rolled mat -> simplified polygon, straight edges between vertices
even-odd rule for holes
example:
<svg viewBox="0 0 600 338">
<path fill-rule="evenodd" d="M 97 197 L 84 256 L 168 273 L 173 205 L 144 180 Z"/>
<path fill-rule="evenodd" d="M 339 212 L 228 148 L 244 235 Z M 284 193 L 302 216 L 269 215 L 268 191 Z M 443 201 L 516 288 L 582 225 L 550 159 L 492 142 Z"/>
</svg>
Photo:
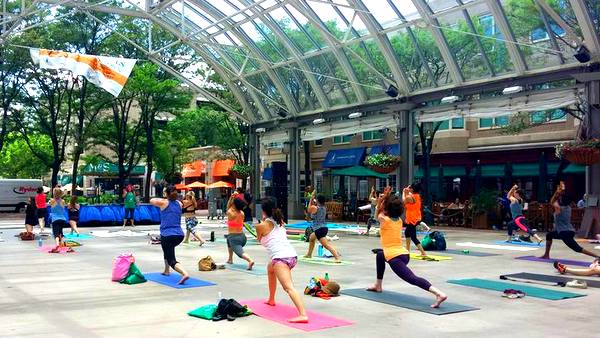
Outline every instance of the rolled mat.
<svg viewBox="0 0 600 338">
<path fill-rule="evenodd" d="M 68 234 L 64 235 L 64 238 L 74 240 L 84 240 L 92 238 L 92 236 L 88 234 Z"/>
<path fill-rule="evenodd" d="M 464 252 L 464 250 L 452 249 L 447 249 L 443 251 L 440 251 L 443 253 L 459 255 L 477 257 L 482 257 L 499 256 L 500 254 L 489 253 L 483 252 L 479 252 L 467 250 L 467 252 Z"/>
<path fill-rule="evenodd" d="M 566 265 L 571 265 L 575 266 L 588 267 L 592 263 L 590 262 L 586 262 L 574 260 L 562 259 L 547 259 L 534 256 L 522 256 L 514 258 L 517 259 L 522 260 L 533 261 L 538 262 L 553 263 L 556 261 L 558 261 Z"/>
<path fill-rule="evenodd" d="M 439 308 L 430 308 L 433 301 L 433 297 L 420 297 L 398 293 L 391 291 L 385 291 L 381 293 L 371 292 L 364 289 L 345 289 L 340 292 L 343 295 L 355 297 L 381 303 L 409 309 L 436 315 L 443 315 L 468 311 L 479 310 L 479 308 L 471 307 L 445 301 Z"/>
<path fill-rule="evenodd" d="M 252 270 L 247 269 L 248 265 L 246 264 L 240 264 L 237 263 L 233 264 L 225 264 L 226 269 L 236 271 L 247 273 L 253 275 L 259 276 L 263 276 L 267 275 L 267 272 L 265 267 L 261 265 L 260 266 L 256 264 L 254 265 Z"/>
<path fill-rule="evenodd" d="M 539 243 L 533 243 L 522 241 L 509 241 L 511 242 L 503 241 L 496 241 L 495 244 L 502 245 L 516 245 L 520 246 L 533 247 L 540 248 L 545 247 L 545 244 L 543 243 L 537 244 Z"/>
<path fill-rule="evenodd" d="M 191 288 L 208 286 L 217 285 L 214 283 L 205 281 L 197 279 L 191 277 L 182 285 L 177 284 L 181 277 L 178 273 L 172 273 L 168 276 L 165 276 L 158 272 L 156 273 L 148 273 L 144 275 L 147 280 L 174 288 L 179 289 Z"/>
<path fill-rule="evenodd" d="M 324 314 L 311 311 L 306 311 L 309 318 L 309 323 L 289 323 L 288 319 L 298 316 L 297 310 L 295 307 L 279 303 L 275 306 L 268 306 L 263 298 L 258 300 L 252 300 L 240 301 L 239 303 L 243 305 L 247 305 L 252 311 L 256 315 L 262 318 L 276 322 L 280 324 L 308 332 L 336 327 L 353 325 L 353 322 L 341 319 Z"/>
<path fill-rule="evenodd" d="M 548 282 L 555 283 L 566 283 L 574 280 L 585 281 L 588 287 L 600 288 L 600 280 L 583 279 L 578 276 L 568 275 L 569 277 L 560 276 L 554 275 L 547 275 L 531 273 L 522 272 L 522 273 L 509 274 L 504 276 L 512 278 L 527 280 Z"/>
<path fill-rule="evenodd" d="M 574 293 L 547 289 L 511 283 L 474 278 L 472 279 L 448 280 L 448 283 L 497 291 L 503 291 L 507 289 L 512 289 L 524 291 L 527 296 L 551 300 L 559 300 L 586 296 L 586 295 Z"/>
<path fill-rule="evenodd" d="M 332 258 L 314 257 L 310 258 L 305 258 L 301 256 L 297 259 L 299 260 L 297 261 L 310 264 L 327 265 L 333 266 L 344 265 L 352 265 L 353 263 L 351 262 L 342 260 L 340 263 L 336 263 Z"/>
<path fill-rule="evenodd" d="M 410 259 L 422 260 L 427 261 L 435 261 L 452 260 L 452 257 L 427 254 L 427 256 L 423 256 L 419 254 L 415 253 L 410 253 Z"/>
</svg>

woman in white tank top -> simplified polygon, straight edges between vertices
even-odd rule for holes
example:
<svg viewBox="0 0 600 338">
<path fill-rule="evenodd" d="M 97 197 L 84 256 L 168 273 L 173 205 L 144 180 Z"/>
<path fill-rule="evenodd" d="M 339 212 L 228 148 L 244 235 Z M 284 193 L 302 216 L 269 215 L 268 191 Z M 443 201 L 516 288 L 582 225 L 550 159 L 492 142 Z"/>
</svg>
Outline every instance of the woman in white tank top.
<svg viewBox="0 0 600 338">
<path fill-rule="evenodd" d="M 287 320 L 293 323 L 307 323 L 308 319 L 301 296 L 294 288 L 291 273 L 291 271 L 297 263 L 297 255 L 295 250 L 288 240 L 285 228 L 283 225 L 283 217 L 280 210 L 276 206 L 275 198 L 269 197 L 264 199 L 261 203 L 263 214 L 263 221 L 256 226 L 257 239 L 266 249 L 271 260 L 267 266 L 268 276 L 269 298 L 266 304 L 276 307 L 275 298 L 276 284 L 278 279 L 286 294 L 287 293 L 297 309 L 299 314 L 297 317 Z"/>
</svg>

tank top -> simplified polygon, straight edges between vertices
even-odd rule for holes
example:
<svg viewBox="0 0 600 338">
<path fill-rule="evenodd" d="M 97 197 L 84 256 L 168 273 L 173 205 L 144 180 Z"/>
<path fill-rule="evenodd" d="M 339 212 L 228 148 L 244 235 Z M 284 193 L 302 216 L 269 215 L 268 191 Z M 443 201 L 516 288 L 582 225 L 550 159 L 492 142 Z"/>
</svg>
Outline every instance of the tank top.
<svg viewBox="0 0 600 338">
<path fill-rule="evenodd" d="M 38 209 L 42 209 L 46 208 L 47 204 L 46 203 L 46 195 L 42 193 L 35 195 L 35 200 L 36 206 Z"/>
<path fill-rule="evenodd" d="M 61 200 L 53 200 L 55 201 L 55 205 L 50 208 L 50 218 L 51 222 L 57 221 L 60 220 L 65 221 L 67 220 L 64 207 L 61 202 L 63 201 Z"/>
<path fill-rule="evenodd" d="M 325 221 L 326 219 L 326 208 L 323 206 L 318 206 L 317 209 L 316 213 L 312 216 L 313 220 L 313 224 L 312 226 L 313 230 L 316 230 L 321 228 L 326 227 Z"/>
<path fill-rule="evenodd" d="M 182 210 L 179 202 L 169 200 L 168 205 L 165 209 L 160 211 L 161 218 L 160 229 L 160 236 L 182 236 L 184 235 L 183 231 L 181 227 L 181 218 Z"/>
<path fill-rule="evenodd" d="M 193 203 L 192 203 L 186 207 L 185 208 L 183 211 L 186 213 L 194 213 L 195 211 L 195 207 Z"/>
<path fill-rule="evenodd" d="M 561 206 L 559 213 L 554 215 L 555 231 L 559 232 L 568 231 L 575 231 L 571 223 L 571 211 L 572 211 L 570 206 Z"/>
<path fill-rule="evenodd" d="M 422 216 L 421 215 L 421 198 L 419 194 L 414 194 L 412 195 L 415 201 L 414 203 L 405 203 L 405 207 L 406 211 L 405 220 L 407 224 L 411 224 L 414 225 L 418 224 L 421 220 Z"/>
<path fill-rule="evenodd" d="M 79 208 L 77 208 L 77 206 L 72 207 L 74 208 L 68 208 L 68 214 L 70 218 L 73 217 L 78 217 L 79 215 Z"/>
<path fill-rule="evenodd" d="M 523 215 L 523 207 L 521 203 L 517 201 L 516 203 L 512 203 L 510 204 L 510 208 L 511 214 L 513 219 L 516 219 L 518 217 Z"/>
<path fill-rule="evenodd" d="M 265 247 L 271 260 L 278 258 L 288 258 L 297 257 L 297 254 L 294 248 L 288 240 L 286 231 L 285 227 L 281 226 L 275 222 L 272 218 L 268 218 L 264 220 L 269 222 L 273 225 L 273 229 L 266 235 L 262 237 L 260 241 L 261 245 Z"/>
<path fill-rule="evenodd" d="M 402 240 L 402 236 L 403 224 L 401 219 L 395 220 L 388 217 L 385 217 L 383 222 L 381 222 L 380 229 L 380 237 L 381 245 L 383 249 L 385 258 L 388 261 L 400 255 L 409 254 L 404 245 Z"/>
<path fill-rule="evenodd" d="M 228 220 L 227 222 L 228 228 L 234 230 L 238 231 L 243 229 L 243 215 L 240 215 L 240 212 L 236 211 L 238 214 L 234 220 Z"/>
</svg>

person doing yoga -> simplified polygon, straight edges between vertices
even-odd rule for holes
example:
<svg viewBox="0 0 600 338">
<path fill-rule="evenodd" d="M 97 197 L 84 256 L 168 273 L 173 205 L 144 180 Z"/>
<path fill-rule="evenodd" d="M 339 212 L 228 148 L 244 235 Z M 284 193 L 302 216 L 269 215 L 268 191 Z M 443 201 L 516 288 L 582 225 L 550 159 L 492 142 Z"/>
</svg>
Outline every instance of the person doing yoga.
<svg viewBox="0 0 600 338">
<path fill-rule="evenodd" d="M 177 260 L 175 254 L 175 248 L 184 240 L 184 234 L 181 225 L 182 206 L 181 202 L 177 200 L 179 194 L 173 185 L 166 187 L 165 194 L 167 198 L 151 198 L 150 203 L 160 209 L 160 217 L 161 221 L 160 225 L 161 247 L 163 252 L 164 262 L 165 265 L 163 275 L 168 276 L 172 267 L 177 272 L 183 276 L 178 283 L 180 285 L 185 283 L 189 278 L 189 274 Z"/>
<path fill-rule="evenodd" d="M 227 207 L 227 219 L 228 233 L 227 237 L 228 255 L 227 264 L 233 264 L 233 253 L 248 262 L 248 270 L 252 270 L 254 263 L 253 259 L 246 253 L 245 253 L 243 248 L 247 242 L 247 238 L 243 231 L 244 225 L 243 223 L 244 219 L 244 215 L 243 211 L 246 206 L 246 204 L 238 193 L 233 193 L 229 200 Z"/>
<path fill-rule="evenodd" d="M 186 195 L 182 203 L 183 212 L 185 219 L 186 228 L 186 232 L 185 237 L 183 242 L 187 244 L 191 235 L 200 242 L 201 247 L 205 242 L 197 229 L 198 221 L 195 212 L 197 203 L 193 192 L 189 191 Z"/>
<path fill-rule="evenodd" d="M 509 190 L 507 196 L 510 201 L 510 211 L 512 216 L 512 220 L 507 226 L 508 234 L 508 238 L 507 242 L 511 242 L 513 239 L 513 234 L 514 230 L 520 229 L 536 239 L 539 245 L 542 241 L 542 239 L 528 227 L 527 221 L 523 214 L 523 196 L 522 192 L 516 184 Z"/>
<path fill-rule="evenodd" d="M 391 191 L 391 187 L 387 187 L 378 202 L 378 219 L 380 223 L 380 239 L 383 250 L 374 250 L 376 253 L 376 261 L 377 279 L 375 283 L 372 287 L 367 288 L 367 291 L 378 292 L 382 292 L 382 284 L 385 268 L 386 261 L 395 273 L 406 282 L 419 287 L 435 295 L 435 301 L 430 307 L 436 308 L 447 299 L 447 295 L 432 285 L 426 280 L 415 275 L 407 265 L 410 259 L 409 251 L 403 246 L 402 235 L 402 231 L 403 223 L 400 217 L 403 211 L 403 207 L 402 200 L 397 196 L 390 196 Z"/>
<path fill-rule="evenodd" d="M 572 268 L 565 265 L 557 261 L 554 262 L 554 266 L 560 274 L 570 274 L 580 276 L 600 276 L 600 259 L 597 258 L 588 268 Z"/>
<path fill-rule="evenodd" d="M 313 222 L 312 226 L 313 230 L 309 237 L 309 246 L 307 254 L 303 257 L 308 258 L 312 258 L 312 254 L 316 243 L 318 240 L 324 248 L 330 251 L 334 258 L 334 262 L 339 263 L 341 262 L 340 256 L 335 248 L 327 238 L 328 228 L 325 222 L 326 220 L 326 216 L 325 197 L 322 195 L 317 195 L 316 200 L 314 197 L 311 201 L 308 208 L 308 214 L 311 215 Z"/>
<path fill-rule="evenodd" d="M 287 321 L 294 323 L 308 323 L 308 317 L 301 297 L 294 287 L 291 272 L 297 263 L 297 255 L 296 251 L 287 238 L 282 212 L 276 206 L 276 200 L 270 196 L 261 201 L 263 216 L 263 221 L 256 226 L 257 239 L 267 250 L 270 260 L 267 266 L 268 278 L 269 297 L 266 303 L 271 306 L 275 306 L 275 296 L 277 283 L 277 279 L 296 307 L 299 315 Z"/>
<path fill-rule="evenodd" d="M 50 219 L 53 235 L 55 239 L 56 247 L 49 252 L 56 253 L 60 252 L 60 247 L 64 246 L 64 242 L 63 227 L 68 226 L 67 219 L 67 214 L 65 208 L 66 202 L 62 199 L 63 191 L 59 188 L 53 188 L 53 198 L 49 201 L 50 209 Z M 73 252 L 73 249 L 69 247 L 68 252 Z"/>
<path fill-rule="evenodd" d="M 566 192 L 564 181 L 561 181 L 550 201 L 550 203 L 554 210 L 554 227 L 553 231 L 547 233 L 546 238 L 546 246 L 544 255 L 539 258 L 549 259 L 552 245 L 554 239 L 560 239 L 571 249 L 576 252 L 585 254 L 596 258 L 600 257 L 595 253 L 583 248 L 575 241 L 575 230 L 570 222 L 571 218 L 571 203 L 572 201 Z"/>
<path fill-rule="evenodd" d="M 427 256 L 427 255 L 417 237 L 417 225 L 420 224 L 422 217 L 422 204 L 420 195 L 421 187 L 420 183 L 415 183 L 403 189 L 402 200 L 406 209 L 405 218 L 406 225 L 405 230 L 406 249 L 410 252 L 410 243 L 411 241 L 416 245 L 422 256 Z"/>
</svg>

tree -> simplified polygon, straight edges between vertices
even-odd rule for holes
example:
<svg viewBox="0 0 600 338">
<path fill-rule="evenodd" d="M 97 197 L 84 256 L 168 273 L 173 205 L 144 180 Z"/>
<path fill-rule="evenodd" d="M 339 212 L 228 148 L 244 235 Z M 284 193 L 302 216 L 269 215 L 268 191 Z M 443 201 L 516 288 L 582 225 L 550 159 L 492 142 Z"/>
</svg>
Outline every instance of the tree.
<svg viewBox="0 0 600 338">
<path fill-rule="evenodd" d="M 47 174 L 50 169 L 47 164 L 34 155 L 25 141 L 19 134 L 14 132 L 8 134 L 6 138 L 6 142 L 4 147 L 0 153 L 0 176 L 6 178 L 39 178 Z M 47 136 L 33 133 L 30 137 L 30 142 L 35 149 L 49 157 L 52 155 L 52 148 L 50 140 Z"/>
<path fill-rule="evenodd" d="M 0 107 L 1 111 L 0 124 L 0 151 L 2 150 L 6 136 L 10 131 L 10 115 L 18 104 L 18 98 L 25 85 L 29 80 L 29 76 L 26 72 L 25 62 L 22 60 L 27 60 L 28 55 L 26 50 L 22 49 L 11 48 L 6 45 L 0 45 Z"/>
</svg>

